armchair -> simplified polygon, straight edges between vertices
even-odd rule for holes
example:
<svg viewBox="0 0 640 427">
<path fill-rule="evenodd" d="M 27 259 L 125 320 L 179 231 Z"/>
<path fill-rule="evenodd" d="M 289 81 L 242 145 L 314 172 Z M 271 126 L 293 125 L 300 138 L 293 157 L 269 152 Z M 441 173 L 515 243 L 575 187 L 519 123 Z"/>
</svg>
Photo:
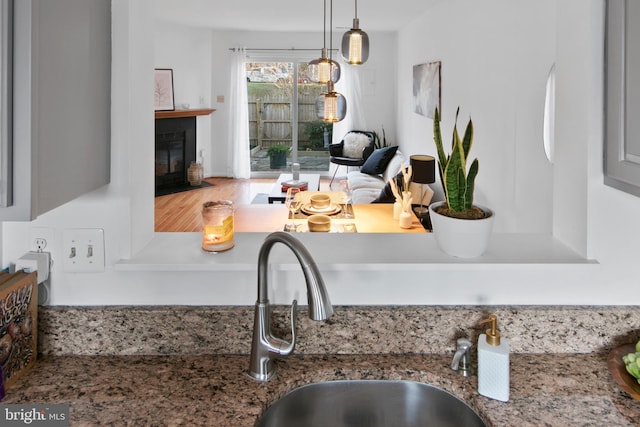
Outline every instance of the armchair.
<svg viewBox="0 0 640 427">
<path fill-rule="evenodd" d="M 375 133 L 370 131 L 363 131 L 353 130 L 346 135 L 340 143 L 329 145 L 330 162 L 337 165 L 329 185 L 331 185 L 336 175 L 338 169 L 340 165 L 347 166 L 347 171 L 350 166 L 361 167 L 373 152 L 375 148 Z"/>
</svg>

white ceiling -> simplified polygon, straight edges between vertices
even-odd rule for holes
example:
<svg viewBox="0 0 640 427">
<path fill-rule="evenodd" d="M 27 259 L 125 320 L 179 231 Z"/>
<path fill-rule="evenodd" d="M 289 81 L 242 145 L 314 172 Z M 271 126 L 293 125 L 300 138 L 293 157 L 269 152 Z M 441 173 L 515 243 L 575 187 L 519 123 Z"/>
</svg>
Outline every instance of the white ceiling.
<svg viewBox="0 0 640 427">
<path fill-rule="evenodd" d="M 323 31 L 323 0 L 153 0 L 157 20 L 193 26 L 224 30 L 281 31 Z M 361 28 L 366 31 L 395 31 L 418 15 L 424 12 L 438 0 L 359 0 L 358 5 L 358 16 Z M 355 10 L 354 0 L 333 0 L 333 29 L 351 28 Z M 327 11 L 331 2 L 327 1 Z"/>
</svg>

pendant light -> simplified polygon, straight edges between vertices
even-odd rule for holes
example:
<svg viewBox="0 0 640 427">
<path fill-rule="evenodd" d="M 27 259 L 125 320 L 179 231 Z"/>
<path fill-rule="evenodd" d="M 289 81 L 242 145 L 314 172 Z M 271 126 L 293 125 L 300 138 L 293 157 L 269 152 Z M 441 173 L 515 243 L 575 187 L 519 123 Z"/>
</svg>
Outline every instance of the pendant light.
<svg viewBox="0 0 640 427">
<path fill-rule="evenodd" d="M 331 80 L 328 84 L 327 91 L 316 98 L 316 115 L 326 123 L 334 123 L 345 119 L 347 106 L 345 97 L 334 90 L 334 84 Z"/>
<path fill-rule="evenodd" d="M 327 54 L 326 43 L 326 0 L 324 0 L 324 16 L 323 23 L 324 27 L 323 34 L 323 47 L 321 51 L 321 58 L 315 59 L 309 62 L 306 73 L 308 78 L 314 83 L 327 84 L 331 79 L 335 84 L 340 78 L 341 70 L 339 64 L 331 59 Z"/>
<path fill-rule="evenodd" d="M 363 31 L 359 28 L 359 20 L 357 17 L 357 0 L 355 0 L 355 15 L 352 28 L 343 35 L 341 52 L 343 57 L 349 64 L 358 65 L 365 63 L 367 61 L 369 54 L 369 39 L 367 33 Z"/>
<path fill-rule="evenodd" d="M 327 83 L 327 91 L 316 98 L 316 115 L 325 122 L 330 123 L 338 122 L 344 119 L 346 115 L 346 111 L 347 107 L 345 98 L 342 94 L 335 92 L 334 87 L 335 80 L 330 79 Z M 329 59 L 331 62 L 332 42 L 332 0 L 331 0 L 330 7 L 330 40 Z"/>
</svg>

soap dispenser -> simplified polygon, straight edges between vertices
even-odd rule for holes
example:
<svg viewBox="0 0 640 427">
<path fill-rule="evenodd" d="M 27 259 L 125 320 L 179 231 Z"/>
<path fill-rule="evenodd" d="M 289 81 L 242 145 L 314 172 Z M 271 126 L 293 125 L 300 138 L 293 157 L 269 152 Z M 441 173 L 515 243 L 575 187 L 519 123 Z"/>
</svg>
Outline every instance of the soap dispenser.
<svg viewBox="0 0 640 427">
<path fill-rule="evenodd" d="M 507 340 L 501 339 L 500 334 L 497 328 L 497 315 L 491 314 L 488 319 L 481 322 L 481 324 L 489 323 L 491 328 L 486 330 L 486 334 L 482 334 L 479 336 L 477 349 L 478 353 L 478 392 L 482 395 L 494 399 L 505 402 L 509 401 L 510 375 L 509 348 L 509 344 Z"/>
</svg>

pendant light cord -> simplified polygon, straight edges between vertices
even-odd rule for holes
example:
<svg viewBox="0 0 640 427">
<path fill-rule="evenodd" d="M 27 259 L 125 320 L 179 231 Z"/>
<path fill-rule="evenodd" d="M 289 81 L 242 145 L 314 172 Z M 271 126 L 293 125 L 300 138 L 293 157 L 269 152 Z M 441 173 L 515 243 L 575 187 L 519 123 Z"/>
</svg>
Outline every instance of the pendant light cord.
<svg viewBox="0 0 640 427">
<path fill-rule="evenodd" d="M 355 17 L 357 20 L 358 16 L 357 9 L 358 11 L 357 4 L 357 0 L 355 0 Z"/>
<path fill-rule="evenodd" d="M 330 42 L 329 59 L 331 63 L 332 57 L 332 14 L 332 8 L 333 0 L 330 0 Z"/>
<path fill-rule="evenodd" d="M 323 22 L 323 46 L 326 50 L 326 0 L 324 0 Z"/>
</svg>

